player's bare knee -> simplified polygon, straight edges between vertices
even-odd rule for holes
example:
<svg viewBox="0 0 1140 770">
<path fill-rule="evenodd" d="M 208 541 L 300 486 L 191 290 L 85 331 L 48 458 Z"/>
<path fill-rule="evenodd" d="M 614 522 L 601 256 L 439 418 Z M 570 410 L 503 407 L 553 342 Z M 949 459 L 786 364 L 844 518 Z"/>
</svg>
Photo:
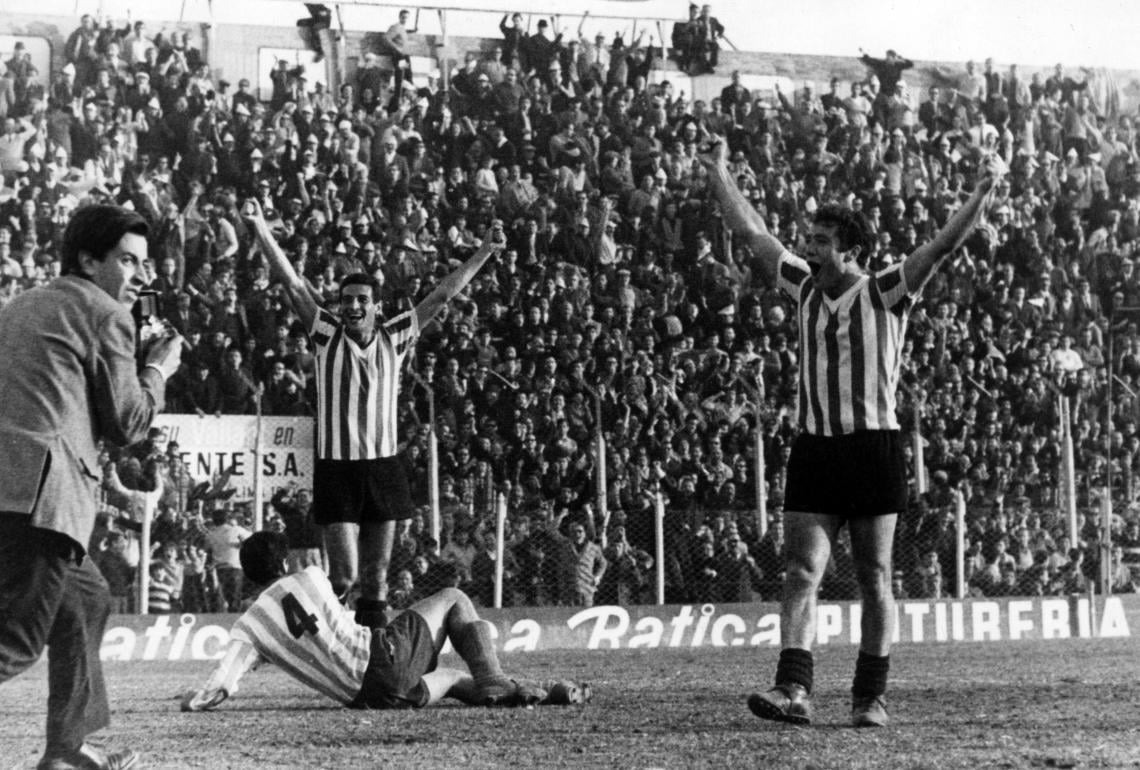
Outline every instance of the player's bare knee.
<svg viewBox="0 0 1140 770">
<path fill-rule="evenodd" d="M 825 566 L 818 565 L 810 560 L 797 559 L 789 556 L 786 565 L 786 584 L 790 589 L 811 588 L 817 586 L 822 580 Z"/>
<path fill-rule="evenodd" d="M 478 620 L 478 615 L 469 597 L 461 590 L 451 587 L 441 589 L 438 595 L 448 606 L 448 615 L 451 620 L 459 624 L 463 624 Z"/>
<path fill-rule="evenodd" d="M 892 596 L 891 571 L 888 565 L 876 564 L 861 564 L 856 567 L 856 578 L 864 598 L 870 600 L 886 599 Z"/>
</svg>

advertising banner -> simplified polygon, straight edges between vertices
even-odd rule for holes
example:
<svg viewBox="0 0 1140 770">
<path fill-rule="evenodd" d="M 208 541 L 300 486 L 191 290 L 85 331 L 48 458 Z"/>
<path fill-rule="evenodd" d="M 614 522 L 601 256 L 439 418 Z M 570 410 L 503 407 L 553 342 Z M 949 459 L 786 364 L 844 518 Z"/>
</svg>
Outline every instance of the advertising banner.
<svg viewBox="0 0 1140 770">
<path fill-rule="evenodd" d="M 480 609 L 480 615 L 495 624 L 499 649 L 505 652 L 569 649 L 596 649 L 750 647 L 779 647 L 779 605 L 755 604 L 517 608 L 498 610 Z M 1087 596 L 986 600 L 900 601 L 895 642 L 908 643 L 1015 643 L 1020 640 L 1131 637 L 1131 628 L 1140 623 L 1140 596 L 1126 595 L 1091 602 Z M 184 615 L 114 616 L 109 623 L 100 654 L 104 660 L 210 660 L 222 657 L 236 615 Z M 826 603 L 818 605 L 817 645 L 858 645 L 861 611 L 859 603 Z"/>
<path fill-rule="evenodd" d="M 234 469 L 229 486 L 236 489 L 235 499 L 252 499 L 255 466 L 260 466 L 265 501 L 279 488 L 295 483 L 300 487 L 311 488 L 315 445 L 314 434 L 315 425 L 312 417 L 262 417 L 258 444 L 258 418 L 254 416 L 228 415 L 222 417 L 171 414 L 157 416 L 154 425 L 163 431 L 163 440 L 177 442 L 180 456 L 194 478 L 200 481 L 211 480 L 228 470 Z M 260 449 L 260 463 L 256 462 L 255 447 Z"/>
</svg>

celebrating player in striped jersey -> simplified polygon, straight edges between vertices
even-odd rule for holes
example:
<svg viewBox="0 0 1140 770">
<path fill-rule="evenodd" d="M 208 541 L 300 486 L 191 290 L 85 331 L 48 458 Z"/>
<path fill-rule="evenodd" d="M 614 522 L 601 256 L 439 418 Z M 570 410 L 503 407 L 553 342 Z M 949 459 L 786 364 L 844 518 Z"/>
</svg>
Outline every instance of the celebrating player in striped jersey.
<svg viewBox="0 0 1140 770">
<path fill-rule="evenodd" d="M 209 711 L 237 692 L 242 674 L 264 661 L 272 662 L 298 681 L 350 707 L 381 709 L 419 708 L 449 697 L 474 705 L 507 706 L 583 704 L 589 697 L 588 687 L 560 681 L 548 686 L 511 680 L 502 672 L 491 635 L 491 623 L 480 619 L 468 596 L 456 589 L 446 589 L 414 604 L 384 627 L 370 628 L 357 624 L 351 614 L 343 608 L 326 575 L 315 565 L 287 576 L 288 541 L 283 534 L 265 531 L 253 534 L 241 547 L 242 568 L 253 583 L 268 586 L 232 627 L 230 645 L 203 687 L 183 694 L 183 711 Z M 437 668 L 437 658 L 447 639 L 471 671 Z"/>
<path fill-rule="evenodd" d="M 894 616 L 891 551 L 897 517 L 908 501 L 902 439 L 895 413 L 901 351 L 909 309 L 943 258 L 959 246 L 979 219 L 986 198 L 1004 165 L 997 157 L 987 160 L 986 172 L 971 195 L 933 238 L 900 262 L 869 275 L 858 264 L 868 256 L 871 241 L 862 215 L 837 205 L 822 206 L 813 218 L 804 259 L 790 253 L 767 230 L 762 217 L 748 204 L 727 167 L 725 142 L 715 141 L 699 153 L 729 228 L 748 244 L 761 271 L 797 304 L 800 343 L 799 432 L 789 459 L 785 496 L 786 574 L 781 614 L 781 651 L 773 689 L 749 697 L 749 708 L 761 718 L 805 724 L 810 722 L 813 667 L 811 645 L 815 632 L 816 596 L 836 535 L 847 524 L 862 600 L 861 641 L 852 690 L 852 722 L 860 728 L 887 724 L 885 698 Z"/>
<path fill-rule="evenodd" d="M 499 226 L 476 253 L 449 275 L 415 308 L 383 322 L 379 297 L 380 285 L 372 276 L 361 273 L 348 275 L 341 281 L 338 315 L 322 309 L 275 240 L 256 201 L 248 201 L 243 212 L 272 268 L 311 339 L 316 353 L 317 401 L 317 457 L 314 470 L 313 519 L 323 526 L 331 580 L 337 594 L 344 598 L 358 581 L 360 595 L 356 602 L 357 620 L 370 627 L 385 622 L 387 578 L 397 521 L 410 519 L 414 512 L 407 477 L 397 453 L 397 411 L 401 365 L 422 328 L 471 281 L 490 256 L 501 250 L 502 234 Z"/>
</svg>

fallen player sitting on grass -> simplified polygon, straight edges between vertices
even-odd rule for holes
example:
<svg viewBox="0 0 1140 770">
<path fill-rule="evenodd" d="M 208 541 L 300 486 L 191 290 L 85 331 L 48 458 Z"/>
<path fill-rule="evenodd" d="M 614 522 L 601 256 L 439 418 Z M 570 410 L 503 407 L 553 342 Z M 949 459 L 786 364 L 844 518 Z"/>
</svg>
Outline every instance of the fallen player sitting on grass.
<svg viewBox="0 0 1140 770">
<path fill-rule="evenodd" d="M 241 675 L 263 661 L 272 662 L 302 683 L 352 708 L 393 709 L 425 707 L 449 696 L 471 705 L 501 706 L 560 705 L 587 702 L 589 686 L 562 681 L 543 683 L 517 681 L 503 674 L 491 636 L 492 624 L 479 618 L 471 601 L 461 590 L 448 588 L 417 602 L 384 627 L 370 628 L 356 624 L 352 613 L 341 605 L 324 571 L 312 566 L 288 576 L 287 571 L 288 540 L 281 533 L 257 532 L 241 545 L 240 558 L 245 576 L 259 586 L 268 586 L 232 627 L 230 645 L 203 688 L 182 695 L 182 711 L 211 710 L 236 693 Z M 438 656 L 447 639 L 471 671 L 437 668 Z"/>
</svg>

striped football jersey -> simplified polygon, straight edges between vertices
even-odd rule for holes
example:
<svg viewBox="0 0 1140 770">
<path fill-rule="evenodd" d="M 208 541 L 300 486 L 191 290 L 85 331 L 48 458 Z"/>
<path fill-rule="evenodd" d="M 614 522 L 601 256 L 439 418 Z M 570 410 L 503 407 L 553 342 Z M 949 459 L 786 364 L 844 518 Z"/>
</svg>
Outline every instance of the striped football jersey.
<svg viewBox="0 0 1140 770">
<path fill-rule="evenodd" d="M 352 614 L 341 605 L 326 574 L 318 567 L 311 566 L 302 571 L 282 578 L 263 591 L 252 607 L 241 616 L 231 630 L 231 638 L 253 645 L 259 655 L 306 685 L 342 703 L 351 703 L 360 692 L 370 656 L 371 633 L 369 629 L 356 623 Z"/>
<path fill-rule="evenodd" d="M 317 457 L 328 460 L 369 460 L 395 456 L 397 452 L 397 407 L 402 363 L 419 332 L 415 309 L 401 314 L 380 326 L 370 343 L 361 347 L 346 334 L 340 320 L 326 310 L 320 309 L 309 333 L 314 345 L 317 385 Z"/>
<path fill-rule="evenodd" d="M 798 398 L 798 420 L 800 428 L 808 434 L 830 436 L 847 434 L 863 430 L 898 430 L 895 393 L 901 372 L 901 355 L 909 312 L 914 296 L 906 286 L 901 262 L 859 280 L 838 298 L 830 299 L 815 287 L 806 261 L 786 251 L 778 258 L 777 287 L 797 303 L 800 346 L 800 364 Z"/>
</svg>

